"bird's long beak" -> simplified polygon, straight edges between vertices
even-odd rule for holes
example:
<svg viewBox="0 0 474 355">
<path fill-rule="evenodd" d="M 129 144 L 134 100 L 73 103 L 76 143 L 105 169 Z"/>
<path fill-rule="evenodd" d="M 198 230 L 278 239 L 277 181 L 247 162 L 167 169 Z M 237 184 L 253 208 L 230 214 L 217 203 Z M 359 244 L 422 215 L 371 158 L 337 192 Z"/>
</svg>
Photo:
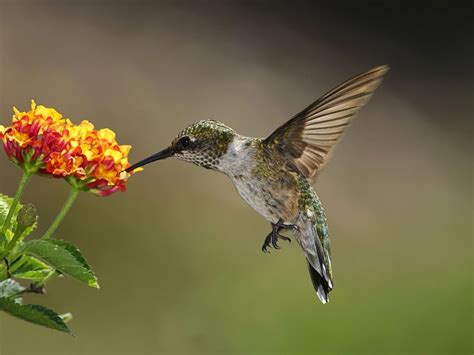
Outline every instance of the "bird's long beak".
<svg viewBox="0 0 474 355">
<path fill-rule="evenodd" d="M 170 147 L 169 147 L 165 149 L 147 158 L 146 158 L 139 162 L 133 165 L 126 169 L 126 172 L 129 172 L 135 169 L 155 161 L 165 159 L 169 157 L 173 156 L 174 152 L 172 148 Z"/>
</svg>

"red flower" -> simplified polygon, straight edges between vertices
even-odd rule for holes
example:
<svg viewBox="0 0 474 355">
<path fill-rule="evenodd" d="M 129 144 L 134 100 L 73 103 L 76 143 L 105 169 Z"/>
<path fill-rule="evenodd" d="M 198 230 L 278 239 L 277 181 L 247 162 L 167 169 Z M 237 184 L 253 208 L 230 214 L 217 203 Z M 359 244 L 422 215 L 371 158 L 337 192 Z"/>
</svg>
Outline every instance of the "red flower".
<svg viewBox="0 0 474 355">
<path fill-rule="evenodd" d="M 95 130 L 93 125 L 87 121 L 83 121 L 78 125 L 73 124 L 69 119 L 63 119 L 61 114 L 54 109 L 38 106 L 32 101 L 31 110 L 27 112 L 19 112 L 15 107 L 11 126 L 7 127 L 0 126 L 0 138 L 3 142 L 5 152 L 14 163 L 25 169 L 30 169 L 43 175 L 64 178 L 73 185 L 81 189 L 88 190 L 102 196 L 107 196 L 118 190 L 125 191 L 125 185 L 130 174 L 123 171 L 130 166 L 128 162 L 128 153 L 132 146 L 124 145 L 118 145 L 115 138 L 115 133 L 108 129 Z M 142 169 L 136 169 L 133 173 Z"/>
</svg>

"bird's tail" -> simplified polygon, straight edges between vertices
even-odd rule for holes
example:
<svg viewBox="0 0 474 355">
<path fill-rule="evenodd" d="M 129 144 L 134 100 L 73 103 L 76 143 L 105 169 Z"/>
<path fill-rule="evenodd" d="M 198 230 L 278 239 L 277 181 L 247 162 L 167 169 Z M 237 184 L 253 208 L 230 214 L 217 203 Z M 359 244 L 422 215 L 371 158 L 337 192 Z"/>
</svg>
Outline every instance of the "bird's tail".
<svg viewBox="0 0 474 355">
<path fill-rule="evenodd" d="M 329 302 L 328 294 L 333 288 L 330 254 L 329 240 L 327 226 L 324 219 L 324 224 L 318 223 L 319 222 L 306 217 L 300 218 L 298 238 L 297 239 L 303 250 L 307 259 L 308 267 L 313 286 L 316 291 L 318 297 L 323 304 Z"/>
<path fill-rule="evenodd" d="M 328 280 L 321 275 L 311 264 L 308 260 L 308 268 L 314 289 L 315 289 L 318 297 L 324 305 L 329 302 L 329 293 L 332 289 L 332 285 L 329 284 Z"/>
</svg>

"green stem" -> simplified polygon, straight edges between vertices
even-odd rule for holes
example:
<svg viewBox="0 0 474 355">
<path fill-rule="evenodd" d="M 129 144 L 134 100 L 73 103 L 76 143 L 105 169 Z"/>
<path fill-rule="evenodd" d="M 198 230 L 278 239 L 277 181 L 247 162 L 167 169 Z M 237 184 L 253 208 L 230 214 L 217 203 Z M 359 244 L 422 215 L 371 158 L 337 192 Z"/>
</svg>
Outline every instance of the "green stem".
<svg viewBox="0 0 474 355">
<path fill-rule="evenodd" d="M 13 299 L 20 297 L 24 294 L 27 293 L 43 294 L 46 292 L 45 291 L 42 285 L 34 284 L 36 283 L 31 283 L 28 287 L 10 296 L 9 297 Z"/>
<path fill-rule="evenodd" d="M 57 276 L 60 275 L 56 270 L 54 270 L 50 272 L 50 274 L 44 278 L 41 282 L 36 283 L 36 286 L 40 288 L 43 288 L 48 281 L 52 279 L 52 278 Z"/>
<path fill-rule="evenodd" d="M 0 259 L 2 259 L 6 257 L 15 246 L 18 241 L 23 234 L 26 228 L 25 226 L 20 226 L 20 224 L 17 228 L 15 233 L 13 237 L 10 241 L 5 248 L 4 252 L 0 255 Z"/>
<path fill-rule="evenodd" d="M 6 218 L 3 225 L 1 232 L 2 236 L 2 241 L 6 239 L 5 235 L 7 230 L 10 226 L 10 223 L 15 211 L 18 204 L 28 182 L 32 174 L 31 172 L 25 170 L 23 173 L 22 177 L 10 208 Z"/>
<path fill-rule="evenodd" d="M 20 257 L 15 263 L 15 257 L 10 257 L 9 260 L 13 260 L 10 264 L 10 273 L 12 274 L 25 263 L 25 259 Z M 0 281 L 2 281 L 8 278 L 8 276 L 5 263 L 0 260 L 0 267 L 1 265 L 0 274 Z"/>
<path fill-rule="evenodd" d="M 67 199 L 53 222 L 45 233 L 41 238 L 45 239 L 50 238 L 51 238 L 54 233 L 62 221 L 69 211 L 77 197 L 80 191 L 80 190 L 74 187 L 72 187 L 70 191 Z"/>
</svg>

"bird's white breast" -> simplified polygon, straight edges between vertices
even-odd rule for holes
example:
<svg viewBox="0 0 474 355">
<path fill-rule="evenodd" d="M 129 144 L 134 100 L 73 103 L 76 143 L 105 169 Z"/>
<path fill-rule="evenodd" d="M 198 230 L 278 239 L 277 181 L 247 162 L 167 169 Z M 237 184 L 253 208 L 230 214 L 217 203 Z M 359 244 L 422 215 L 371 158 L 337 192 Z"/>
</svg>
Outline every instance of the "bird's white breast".
<svg viewBox="0 0 474 355">
<path fill-rule="evenodd" d="M 247 138 L 236 135 L 230 143 L 226 152 L 220 159 L 218 170 L 230 176 L 238 174 L 250 174 L 256 164 L 255 153 L 255 148 L 250 143 L 249 138 Z"/>
<path fill-rule="evenodd" d="M 268 193 L 265 185 L 267 181 L 263 181 L 254 176 L 253 172 L 257 162 L 255 146 L 249 143 L 248 138 L 244 137 L 236 136 L 230 144 L 226 153 L 220 158 L 219 170 L 228 175 L 242 198 L 256 211 L 266 219 L 271 222 L 275 223 L 278 219 L 269 209 L 268 203 L 271 198 Z"/>
</svg>

